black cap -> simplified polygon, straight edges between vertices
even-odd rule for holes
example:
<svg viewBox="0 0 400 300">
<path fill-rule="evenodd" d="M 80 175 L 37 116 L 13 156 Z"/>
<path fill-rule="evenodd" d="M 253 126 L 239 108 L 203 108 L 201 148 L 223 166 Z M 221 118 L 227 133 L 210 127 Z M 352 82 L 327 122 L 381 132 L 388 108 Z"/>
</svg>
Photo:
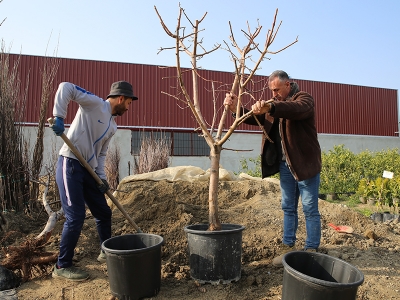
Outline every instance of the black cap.
<svg viewBox="0 0 400 300">
<path fill-rule="evenodd" d="M 114 82 L 111 86 L 110 93 L 107 97 L 107 100 L 109 97 L 118 96 L 125 96 L 133 99 L 134 100 L 138 100 L 138 99 L 135 95 L 134 97 L 133 89 L 131 84 L 125 81 L 117 81 L 119 82 Z"/>
</svg>

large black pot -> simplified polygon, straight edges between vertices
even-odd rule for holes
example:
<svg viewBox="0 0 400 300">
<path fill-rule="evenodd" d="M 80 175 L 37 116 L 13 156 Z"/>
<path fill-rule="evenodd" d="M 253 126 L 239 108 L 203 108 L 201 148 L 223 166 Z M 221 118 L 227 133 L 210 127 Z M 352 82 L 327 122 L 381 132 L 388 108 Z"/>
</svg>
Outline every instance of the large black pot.
<svg viewBox="0 0 400 300">
<path fill-rule="evenodd" d="M 218 231 L 207 231 L 208 224 L 187 225 L 184 229 L 187 235 L 189 252 L 190 274 L 193 279 L 201 283 L 206 283 L 217 284 L 222 283 L 226 284 L 234 281 L 238 281 L 241 277 L 242 231 L 246 228 L 242 225 L 230 224 L 222 224 L 222 229 Z"/>
<path fill-rule="evenodd" d="M 301 251 L 296 251 L 285 254 L 282 261 L 284 269 L 282 292 L 282 300 L 355 300 L 358 288 L 364 281 L 364 275 L 357 268 L 346 262 L 335 257 L 320 253 Z"/>
<path fill-rule="evenodd" d="M 157 295 L 160 289 L 161 275 L 161 247 L 163 243 L 163 238 L 157 235 L 142 233 L 130 234 L 113 237 L 103 242 L 102 248 L 106 255 L 107 268 L 110 286 L 111 294 L 121 300 L 133 300 L 140 299 L 144 297 L 152 297 Z"/>
</svg>

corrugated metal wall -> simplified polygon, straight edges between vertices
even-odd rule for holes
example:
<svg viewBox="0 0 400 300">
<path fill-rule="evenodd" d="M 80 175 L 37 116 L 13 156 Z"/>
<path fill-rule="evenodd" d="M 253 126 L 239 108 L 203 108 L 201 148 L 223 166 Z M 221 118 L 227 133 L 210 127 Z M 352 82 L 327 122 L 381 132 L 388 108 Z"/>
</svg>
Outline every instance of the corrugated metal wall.
<svg viewBox="0 0 400 300">
<path fill-rule="evenodd" d="M 156 66 L 125 63 L 95 61 L 60 58 L 60 66 L 54 82 L 54 91 L 51 96 L 48 117 L 52 115 L 53 99 L 58 83 L 65 81 L 72 82 L 102 97 L 106 97 L 112 82 L 120 80 L 126 80 L 132 83 L 139 100 L 134 102 L 130 109 L 124 116 L 117 119 L 117 123 L 121 126 L 137 126 L 191 128 L 199 127 L 186 104 L 162 93 L 163 92 L 185 99 L 179 92 L 175 68 L 167 68 Z M 306 91 L 312 95 L 316 101 L 317 129 L 319 133 L 347 134 L 389 136 L 397 136 L 398 126 L 397 90 L 332 83 L 301 80 L 296 80 L 302 90 Z M 41 93 L 41 73 L 45 61 L 50 59 L 45 57 L 11 54 L 10 59 L 11 63 L 20 57 L 20 64 L 19 69 L 22 80 L 22 87 L 25 87 L 29 76 L 26 122 L 36 123 L 38 119 Z M 216 101 L 215 108 L 218 112 L 218 121 L 222 111 L 222 105 L 225 93 L 230 91 L 230 85 L 233 80 L 233 74 L 226 72 L 200 70 L 199 75 L 199 89 L 201 97 L 201 108 L 204 119 L 211 125 L 214 108 L 211 79 L 214 81 Z M 256 76 L 250 88 L 254 93 L 257 99 L 268 99 L 272 96 L 268 90 L 264 95 L 261 91 L 267 83 L 267 76 Z M 77 107 L 74 102 L 69 108 L 66 123 L 71 123 Z M 192 84 L 190 72 L 186 72 L 184 76 L 188 91 L 192 95 Z M 258 128 L 242 124 L 238 130 L 258 130 Z M 247 98 L 244 103 L 253 103 L 251 99 Z M 228 117 L 228 126 L 233 118 Z"/>
</svg>

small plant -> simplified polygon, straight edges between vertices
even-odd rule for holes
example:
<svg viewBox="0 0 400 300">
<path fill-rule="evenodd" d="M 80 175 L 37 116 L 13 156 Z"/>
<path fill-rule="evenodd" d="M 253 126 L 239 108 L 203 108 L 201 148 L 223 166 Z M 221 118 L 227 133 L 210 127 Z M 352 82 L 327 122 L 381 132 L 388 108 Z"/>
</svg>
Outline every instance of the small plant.
<svg viewBox="0 0 400 300">
<path fill-rule="evenodd" d="M 371 216 L 373 212 L 367 208 L 361 208 L 363 209 L 355 208 L 355 210 L 359 212 L 363 215 L 367 217 L 370 217 Z"/>
<path fill-rule="evenodd" d="M 383 205 L 391 206 L 390 192 L 388 183 L 390 179 L 386 178 L 378 177 L 375 181 L 375 192 L 377 200 L 376 204 L 381 210 Z"/>
<path fill-rule="evenodd" d="M 369 182 L 366 178 L 362 178 L 359 183 L 358 188 L 356 194 L 360 197 L 360 201 L 363 203 L 366 203 L 367 198 L 369 197 L 371 192 L 369 188 Z"/>
<path fill-rule="evenodd" d="M 245 158 L 240 160 L 241 168 L 240 172 L 238 173 L 245 173 L 253 177 L 262 177 L 261 170 L 261 158 L 259 155 L 257 158 L 253 158 L 245 159 Z M 249 167 L 254 164 L 254 168 Z"/>
<path fill-rule="evenodd" d="M 389 186 L 390 192 L 392 199 L 399 198 L 400 198 L 400 176 L 395 176 L 394 178 L 389 181 Z"/>
<path fill-rule="evenodd" d="M 392 204 L 394 208 L 395 212 L 399 213 L 400 195 L 400 176 L 395 176 L 394 178 L 389 181 L 389 187 L 391 196 Z"/>
</svg>

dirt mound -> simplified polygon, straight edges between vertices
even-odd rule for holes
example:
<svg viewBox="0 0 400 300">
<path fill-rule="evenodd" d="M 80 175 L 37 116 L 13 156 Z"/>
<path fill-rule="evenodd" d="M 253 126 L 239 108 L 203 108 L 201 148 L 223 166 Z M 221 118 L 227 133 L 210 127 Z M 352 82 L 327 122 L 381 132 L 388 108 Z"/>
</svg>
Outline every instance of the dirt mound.
<svg viewBox="0 0 400 300">
<path fill-rule="evenodd" d="M 126 183 L 120 189 L 125 191 L 119 194 L 118 199 L 143 232 L 156 234 L 163 236 L 165 243 L 162 249 L 162 274 L 161 289 L 156 299 L 281 299 L 283 269 L 275 268 L 271 265 L 271 260 L 276 254 L 281 243 L 283 214 L 280 207 L 280 193 L 279 184 L 275 181 L 221 181 L 219 188 L 219 205 L 221 222 L 240 224 L 246 226 L 243 232 L 242 277 L 238 282 L 226 285 L 205 285 L 199 288 L 189 276 L 188 258 L 186 237 L 183 228 L 187 225 L 197 223 L 208 223 L 208 183 L 199 181 L 192 182 L 182 181 L 170 182 L 164 181 L 138 181 Z M 321 251 L 343 259 L 359 268 L 365 274 L 365 282 L 359 289 L 357 299 L 400 299 L 400 263 L 398 259 L 400 248 L 400 225 L 396 222 L 374 224 L 372 220 L 343 205 L 329 203 L 320 199 L 320 210 L 322 217 L 322 236 Z M 73 283 L 58 279 L 53 279 L 49 276 L 30 281 L 18 288 L 18 299 L 108 299 L 110 295 L 106 266 L 98 264 L 96 260 L 99 250 L 99 243 L 93 218 L 89 213 L 76 251 L 75 264 L 89 270 L 91 277 L 87 282 Z M 134 229 L 118 210 L 114 210 L 112 230 L 114 235 L 133 233 Z M 62 227 L 62 221 L 57 226 L 47 246 L 48 251 L 58 251 L 59 240 Z M 305 238 L 305 225 L 300 206 L 300 215 L 297 247 L 303 247 Z M 339 234 L 329 227 L 328 223 L 339 225 L 351 225 L 354 229 L 354 234 Z M 375 239 L 363 236 L 368 230 L 376 234 Z M 37 227 L 37 233 L 44 229 Z"/>
</svg>

